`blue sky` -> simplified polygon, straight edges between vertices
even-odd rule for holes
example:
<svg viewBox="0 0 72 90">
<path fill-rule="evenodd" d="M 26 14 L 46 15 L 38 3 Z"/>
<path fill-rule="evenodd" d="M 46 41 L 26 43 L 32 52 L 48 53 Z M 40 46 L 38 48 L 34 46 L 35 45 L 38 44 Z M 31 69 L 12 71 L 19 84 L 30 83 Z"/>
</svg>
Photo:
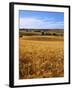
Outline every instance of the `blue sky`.
<svg viewBox="0 0 72 90">
<path fill-rule="evenodd" d="M 44 11 L 32 11 L 24 10 L 20 10 L 19 13 L 19 18 L 20 16 L 19 20 L 20 18 L 19 22 L 20 20 L 19 24 L 19 28 L 26 28 L 31 29 L 29 28 L 38 29 L 64 29 L 64 13 L 62 12 L 50 12 L 46 11 L 48 12 Z"/>
</svg>

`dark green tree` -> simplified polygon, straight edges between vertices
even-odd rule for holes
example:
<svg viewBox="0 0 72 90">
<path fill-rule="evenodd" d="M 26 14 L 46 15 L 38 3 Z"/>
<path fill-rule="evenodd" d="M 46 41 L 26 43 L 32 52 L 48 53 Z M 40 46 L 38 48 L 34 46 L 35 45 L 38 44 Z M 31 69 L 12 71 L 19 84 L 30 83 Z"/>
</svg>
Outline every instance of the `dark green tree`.
<svg viewBox="0 0 72 90">
<path fill-rule="evenodd" d="M 42 30 L 42 35 L 44 35 L 44 32 Z"/>
</svg>

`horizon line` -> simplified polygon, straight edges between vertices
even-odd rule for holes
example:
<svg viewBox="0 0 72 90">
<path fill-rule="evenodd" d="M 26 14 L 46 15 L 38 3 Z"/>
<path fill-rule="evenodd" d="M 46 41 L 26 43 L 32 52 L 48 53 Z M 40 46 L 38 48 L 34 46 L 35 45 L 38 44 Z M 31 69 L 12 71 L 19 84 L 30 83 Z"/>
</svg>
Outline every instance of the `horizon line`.
<svg viewBox="0 0 72 90">
<path fill-rule="evenodd" d="M 42 30 L 39 28 L 18 28 L 21 29 L 37 29 Z M 57 29 L 55 30 L 60 30 L 60 28 L 54 28 L 56 29 L 53 30 Z M 50 29 L 54 29 L 52 28 L 47 28 Z M 61 28 L 62 29 L 64 30 L 64 28 Z M 48 30 L 45 28 L 44 28 L 44 29 Z"/>
</svg>

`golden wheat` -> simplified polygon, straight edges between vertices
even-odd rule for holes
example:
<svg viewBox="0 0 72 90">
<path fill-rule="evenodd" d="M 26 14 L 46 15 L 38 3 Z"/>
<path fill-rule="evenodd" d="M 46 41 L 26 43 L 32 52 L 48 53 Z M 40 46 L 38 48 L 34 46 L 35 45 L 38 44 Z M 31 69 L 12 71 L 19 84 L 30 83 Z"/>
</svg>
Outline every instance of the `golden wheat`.
<svg viewBox="0 0 72 90">
<path fill-rule="evenodd" d="M 25 36 L 19 39 L 19 57 L 20 55 L 19 60 L 19 78 L 22 79 L 38 78 L 42 78 L 57 77 L 63 77 L 64 75 L 64 46 L 63 37 L 51 37 L 52 38 L 50 40 L 48 39 L 45 41 L 46 40 L 41 40 L 41 35 L 40 38 L 37 38 L 37 36 L 31 37 L 33 36 Z M 47 37 L 44 38 L 50 38 L 50 37 L 47 36 Z"/>
</svg>

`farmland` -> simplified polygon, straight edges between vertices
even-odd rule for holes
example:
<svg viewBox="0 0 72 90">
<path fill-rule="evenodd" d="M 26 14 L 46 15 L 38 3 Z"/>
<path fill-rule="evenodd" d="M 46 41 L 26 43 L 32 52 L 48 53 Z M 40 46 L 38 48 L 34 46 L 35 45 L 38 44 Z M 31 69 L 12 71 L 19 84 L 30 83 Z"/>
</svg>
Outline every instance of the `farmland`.
<svg viewBox="0 0 72 90">
<path fill-rule="evenodd" d="M 39 29 L 39 31 L 24 31 L 22 30 L 18 33 L 20 34 L 19 41 L 19 79 L 25 79 L 40 78 L 48 78 L 59 77 L 63 77 L 64 75 L 64 41 L 63 30 L 57 31 L 59 30 L 54 30 L 50 31 L 52 30 L 47 31 L 46 29 L 45 33 L 43 30 L 42 33 Z"/>
</svg>

